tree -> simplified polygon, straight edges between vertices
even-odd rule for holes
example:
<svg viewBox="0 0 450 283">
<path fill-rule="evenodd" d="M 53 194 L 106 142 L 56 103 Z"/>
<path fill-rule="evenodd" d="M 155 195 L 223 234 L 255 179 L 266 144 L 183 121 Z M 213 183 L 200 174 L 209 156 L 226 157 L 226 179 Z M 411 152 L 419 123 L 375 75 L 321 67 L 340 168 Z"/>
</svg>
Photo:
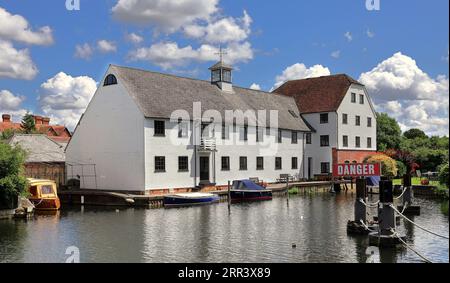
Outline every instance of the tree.
<svg viewBox="0 0 450 283">
<path fill-rule="evenodd" d="M 375 155 L 369 156 L 365 158 L 364 163 L 381 163 L 382 165 L 382 175 L 386 177 L 396 177 L 398 174 L 397 161 L 384 154 L 377 154 Z"/>
<path fill-rule="evenodd" d="M 400 145 L 401 139 L 401 130 L 399 125 L 395 119 L 390 117 L 385 113 L 377 113 L 377 135 L 378 151 L 384 151 L 390 149 L 398 149 Z"/>
<path fill-rule="evenodd" d="M 31 134 L 35 132 L 36 130 L 36 128 L 34 116 L 27 112 L 23 118 L 21 123 L 21 127 L 23 131 L 23 133 L 27 134 Z"/>
<path fill-rule="evenodd" d="M 16 130 L 11 129 L 7 129 L 5 130 L 1 133 L 0 134 L 0 141 L 3 140 L 7 140 L 11 138 L 16 132 Z"/>
<path fill-rule="evenodd" d="M 422 130 L 418 129 L 410 129 L 403 134 L 405 138 L 409 139 L 424 138 L 428 138 L 428 136 Z"/>
<path fill-rule="evenodd" d="M 440 182 L 441 184 L 446 186 L 448 190 L 449 186 L 449 163 L 447 163 L 442 166 L 441 165 L 439 176 Z"/>
<path fill-rule="evenodd" d="M 0 207 L 10 208 L 14 208 L 12 205 L 17 197 L 25 192 L 27 184 L 27 181 L 23 173 L 23 165 L 25 161 L 25 152 L 18 147 L 12 147 L 6 143 L 0 142 Z"/>
</svg>

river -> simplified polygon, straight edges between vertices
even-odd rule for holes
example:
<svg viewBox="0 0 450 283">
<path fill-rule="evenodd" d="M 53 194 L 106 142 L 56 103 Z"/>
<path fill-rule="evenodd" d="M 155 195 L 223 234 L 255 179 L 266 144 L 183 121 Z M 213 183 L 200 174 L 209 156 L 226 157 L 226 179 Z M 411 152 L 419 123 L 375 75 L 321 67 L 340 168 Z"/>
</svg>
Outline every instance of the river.
<svg viewBox="0 0 450 283">
<path fill-rule="evenodd" d="M 79 251 L 81 262 L 156 262 L 160 263 L 181 262 L 227 262 L 250 263 L 268 262 L 287 263 L 327 263 L 331 262 L 350 263 L 373 261 L 390 262 L 421 262 L 419 257 L 408 249 L 375 249 L 375 253 L 369 260 L 367 238 L 347 236 L 346 222 L 353 217 L 354 195 L 344 193 L 336 195 L 318 193 L 314 195 L 290 196 L 289 201 L 283 196 L 267 202 L 233 205 L 229 214 L 226 203 L 202 207 L 171 209 L 154 209 L 83 207 L 66 207 L 57 215 L 36 215 L 30 220 L 0 220 L 0 262 L 64 262 L 67 258 L 66 251 L 68 247 L 76 247 Z M 409 244 L 434 262 L 449 262 L 449 240 L 435 237 L 402 220 L 399 231 L 407 236 Z M 441 211 L 442 202 L 418 198 L 415 203 L 422 206 L 422 215 L 412 218 L 416 223 L 444 235 L 449 235 L 449 218 Z"/>
</svg>

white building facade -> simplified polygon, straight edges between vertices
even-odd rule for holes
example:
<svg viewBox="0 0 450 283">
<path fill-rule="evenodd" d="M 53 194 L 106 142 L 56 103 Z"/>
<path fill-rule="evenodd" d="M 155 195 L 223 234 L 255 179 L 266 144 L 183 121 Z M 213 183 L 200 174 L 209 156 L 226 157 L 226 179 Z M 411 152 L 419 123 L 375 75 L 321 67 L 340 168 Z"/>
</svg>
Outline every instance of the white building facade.
<svg viewBox="0 0 450 283">
<path fill-rule="evenodd" d="M 231 68 L 220 62 L 211 68 L 211 81 L 202 81 L 117 66 L 110 66 L 101 85 L 95 94 L 80 121 L 66 150 L 67 164 L 71 164 L 67 174 L 79 179 L 81 188 L 111 191 L 131 192 L 142 194 L 162 190 L 177 191 L 208 186 L 226 186 L 229 181 L 256 178 L 268 183 L 276 182 L 282 174 L 289 174 L 299 179 L 304 179 L 305 138 L 310 129 L 305 123 L 293 98 L 233 86 L 231 82 Z"/>
</svg>

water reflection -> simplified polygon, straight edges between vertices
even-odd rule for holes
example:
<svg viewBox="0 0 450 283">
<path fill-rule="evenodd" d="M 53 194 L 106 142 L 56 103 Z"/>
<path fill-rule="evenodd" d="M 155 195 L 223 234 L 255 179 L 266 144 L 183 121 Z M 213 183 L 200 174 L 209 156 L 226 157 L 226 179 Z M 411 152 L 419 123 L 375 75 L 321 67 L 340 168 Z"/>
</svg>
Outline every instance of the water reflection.
<svg viewBox="0 0 450 283">
<path fill-rule="evenodd" d="M 289 197 L 289 206 L 286 198 L 276 198 L 272 201 L 258 203 L 233 205 L 229 214 L 226 203 L 203 207 L 155 210 L 87 207 L 65 207 L 59 215 L 39 215 L 28 221 L 0 221 L 0 262 L 65 262 L 65 250 L 71 246 L 79 247 L 81 262 L 295 262 L 365 262 L 369 261 L 394 262 L 422 262 L 417 256 L 408 250 L 384 249 L 369 249 L 367 237 L 348 237 L 346 230 L 347 221 L 353 218 L 354 197 L 351 193 L 334 195 L 322 193 L 320 194 L 303 194 Z M 434 238 L 407 222 L 402 221 L 399 231 L 406 236 L 410 244 L 436 262 L 448 262 L 448 241 Z M 418 224 L 428 227 L 441 234 L 448 234 L 448 216 L 441 213 L 440 203 L 429 200 L 419 200 L 418 204 L 424 207 L 421 216 L 413 218 Z"/>
</svg>

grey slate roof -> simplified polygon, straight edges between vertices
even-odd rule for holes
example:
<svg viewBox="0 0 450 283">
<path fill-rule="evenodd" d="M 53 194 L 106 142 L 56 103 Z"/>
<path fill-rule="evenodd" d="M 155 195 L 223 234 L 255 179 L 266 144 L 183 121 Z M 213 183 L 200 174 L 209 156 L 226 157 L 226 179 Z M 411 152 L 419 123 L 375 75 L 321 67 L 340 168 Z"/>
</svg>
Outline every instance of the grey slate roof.
<svg viewBox="0 0 450 283">
<path fill-rule="evenodd" d="M 61 162 L 65 162 L 65 156 L 64 147 L 56 142 L 55 142 L 50 139 L 45 135 L 34 135 L 16 134 L 11 138 L 9 139 L 8 144 L 15 146 L 18 145 L 27 152 L 27 156 L 26 163 L 46 163 Z"/>
<path fill-rule="evenodd" d="M 234 93 L 223 92 L 216 86 L 207 81 L 193 79 L 119 66 L 111 65 L 111 69 L 118 77 L 119 83 L 123 84 L 146 118 L 155 118 L 166 119 L 170 118 L 173 112 L 177 110 L 186 110 L 193 118 L 193 103 L 198 102 L 202 102 L 202 112 L 209 110 L 218 110 L 225 118 L 225 111 L 228 110 L 234 111 L 239 110 L 245 111 L 250 110 L 256 111 L 261 110 L 277 110 L 279 114 L 278 118 L 279 128 L 288 130 L 303 131 L 311 131 L 301 117 L 295 101 L 293 98 L 266 92 L 259 91 L 233 86 Z M 267 113 L 267 126 L 269 126 L 269 113 Z M 289 111 L 295 112 L 297 118 L 292 115 Z M 249 125 L 254 125 L 253 121 L 248 121 Z M 227 121 L 228 124 L 233 121 Z"/>
</svg>

